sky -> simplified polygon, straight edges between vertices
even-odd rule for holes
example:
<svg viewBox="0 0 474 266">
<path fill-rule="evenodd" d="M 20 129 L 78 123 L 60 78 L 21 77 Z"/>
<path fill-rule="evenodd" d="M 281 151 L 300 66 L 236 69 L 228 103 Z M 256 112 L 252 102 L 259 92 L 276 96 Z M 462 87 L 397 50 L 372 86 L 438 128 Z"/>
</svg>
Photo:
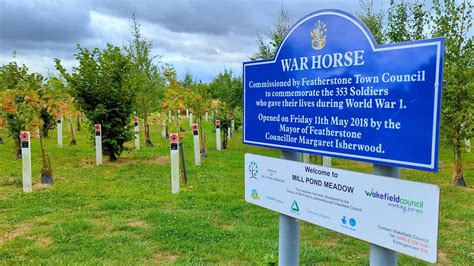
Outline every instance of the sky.
<svg viewBox="0 0 474 266">
<path fill-rule="evenodd" d="M 89 48 L 104 48 L 107 43 L 122 47 L 128 43 L 132 37 L 129 24 L 133 13 L 142 25 L 141 31 L 145 39 L 153 42 L 152 54 L 158 56 L 160 61 L 172 64 L 181 79 L 187 71 L 192 73 L 195 80 L 208 82 L 225 69 L 231 69 L 237 76 L 241 74 L 242 62 L 249 61 L 249 57 L 257 51 L 257 34 L 265 36 L 276 22 L 281 8 L 288 11 L 291 21 L 295 22 L 307 14 L 320 9 L 339 9 L 354 14 L 360 13 L 359 0 L 197 0 L 97 0 L 0 0 L 0 66 L 16 59 L 18 64 L 24 64 L 33 72 L 40 72 L 47 76 L 57 74 L 54 65 L 54 58 L 59 58 L 68 69 L 78 64 L 73 55 L 77 52 L 76 44 Z M 377 7 L 388 8 L 388 1 L 380 1 Z M 11 55 L 16 52 L 15 58 Z"/>
</svg>

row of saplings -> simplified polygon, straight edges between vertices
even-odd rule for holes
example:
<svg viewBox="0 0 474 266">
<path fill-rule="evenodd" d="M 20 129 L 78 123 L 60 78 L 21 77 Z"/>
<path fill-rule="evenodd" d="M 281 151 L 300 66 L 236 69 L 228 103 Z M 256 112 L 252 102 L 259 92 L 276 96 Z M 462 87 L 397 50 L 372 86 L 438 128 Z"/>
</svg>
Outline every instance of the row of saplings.
<svg viewBox="0 0 474 266">
<path fill-rule="evenodd" d="M 172 192 L 175 193 L 179 192 L 179 182 L 177 173 L 181 172 L 182 180 L 187 184 L 186 164 L 185 166 L 183 143 L 179 141 L 184 137 L 181 133 L 187 131 L 183 125 L 183 120 L 179 110 L 173 116 L 170 110 L 168 115 L 157 113 L 155 117 L 158 118 L 149 120 L 156 124 L 159 119 L 161 122 L 161 134 L 163 138 L 170 140 L 170 148 L 172 187 Z M 216 149 L 220 151 L 227 148 L 229 139 L 233 136 L 235 128 L 235 120 L 230 118 L 220 116 L 214 111 L 211 112 L 215 122 Z M 26 192 L 32 192 L 30 131 L 22 131 L 19 136 L 18 140 L 21 148 L 21 155 L 23 162 L 22 170 L 23 172 L 23 190 Z M 206 146 L 206 133 L 204 128 L 193 122 L 193 112 L 186 110 L 186 116 L 189 120 L 189 125 L 192 129 L 195 165 L 198 166 L 201 164 L 201 157 L 207 157 Z M 103 148 L 105 144 L 114 140 L 107 136 L 106 129 L 100 124 L 95 124 L 92 132 L 95 137 L 96 153 L 96 165 L 102 164 L 102 156 L 108 154 L 110 161 L 114 161 L 118 158 L 111 155 L 107 150 Z M 46 154 L 40 132 L 45 132 L 37 126 L 35 132 L 31 132 L 31 138 L 39 137 L 40 143 L 42 160 L 41 181 L 42 184 L 53 184 L 54 182 L 50 156 Z M 56 116 L 57 136 L 57 143 L 59 147 L 63 147 L 63 120 L 62 116 Z M 138 117 L 134 117 L 133 122 L 133 131 L 134 135 L 135 149 L 140 149 L 140 138 L 139 121 Z M 69 119 L 69 129 L 72 138 L 71 145 L 77 144 L 76 135 L 76 129 L 72 123 L 72 119 Z M 146 124 L 144 127 L 145 138 L 149 140 L 150 125 Z M 79 114 L 77 118 L 77 130 L 81 131 L 82 116 Z M 209 122 L 209 115 L 206 111 L 205 122 Z M 180 133 L 169 133 L 170 131 L 175 132 L 179 131 Z M 129 149 L 123 146 L 123 150 L 129 150 Z"/>
</svg>

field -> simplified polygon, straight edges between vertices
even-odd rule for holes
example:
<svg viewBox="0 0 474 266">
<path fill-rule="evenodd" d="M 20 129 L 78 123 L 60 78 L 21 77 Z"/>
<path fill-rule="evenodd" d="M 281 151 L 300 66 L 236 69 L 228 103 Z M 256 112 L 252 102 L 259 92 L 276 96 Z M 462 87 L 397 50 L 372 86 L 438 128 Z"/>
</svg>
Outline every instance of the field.
<svg viewBox="0 0 474 266">
<path fill-rule="evenodd" d="M 78 132 L 78 145 L 69 146 L 70 132 L 64 129 L 64 148 L 58 148 L 56 144 L 56 131 L 51 131 L 46 146 L 52 160 L 55 184 L 51 186 L 42 186 L 39 182 L 40 157 L 38 139 L 34 139 L 32 144 L 34 183 L 33 193 L 23 193 L 21 181 L 21 160 L 14 159 L 13 145 L 11 140 L 0 146 L 0 264 L 121 264 L 155 264 L 159 265 L 220 264 L 228 265 L 251 264 L 263 265 L 275 262 L 278 256 L 278 214 L 244 202 L 244 152 L 279 157 L 279 151 L 241 145 L 240 131 L 231 141 L 229 149 L 218 153 L 215 149 L 215 139 L 210 123 L 206 125 L 208 154 L 201 167 L 194 167 L 191 132 L 186 132 L 184 142 L 189 182 L 185 184 L 181 183 L 181 193 L 172 196 L 170 183 L 169 142 L 161 137 L 157 126 L 152 126 L 152 139 L 156 147 L 144 148 L 142 136 L 142 149 L 126 153 L 116 162 L 110 163 L 104 158 L 104 164 L 96 167 L 94 148 L 84 123 L 83 131 Z M 402 170 L 402 178 L 436 184 L 441 187 L 441 197 L 438 260 L 439 265 L 474 265 L 474 154 L 464 153 L 466 188 L 453 187 L 450 183 L 452 168 L 452 150 L 440 148 L 441 171 L 437 174 L 411 170 Z M 369 244 L 307 223 L 301 222 L 300 261 L 302 265 L 326 264 L 331 265 L 367 265 L 369 261 Z M 356 171 L 371 172 L 371 164 L 333 158 L 333 166 Z M 428 263 L 400 254 L 399 261 L 401 265 L 424 265 Z"/>
</svg>

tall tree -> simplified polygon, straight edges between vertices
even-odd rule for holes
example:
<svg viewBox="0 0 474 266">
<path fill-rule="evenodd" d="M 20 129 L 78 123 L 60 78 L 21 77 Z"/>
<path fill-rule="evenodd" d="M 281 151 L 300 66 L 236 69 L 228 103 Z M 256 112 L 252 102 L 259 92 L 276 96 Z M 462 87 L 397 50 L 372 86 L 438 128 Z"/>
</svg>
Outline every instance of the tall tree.
<svg viewBox="0 0 474 266">
<path fill-rule="evenodd" d="M 442 125 L 443 133 L 453 148 L 454 152 L 454 171 L 452 175 L 452 184 L 460 186 L 466 186 L 464 178 L 464 172 L 462 158 L 462 149 L 465 138 L 470 138 L 474 129 L 474 76 L 473 65 L 474 59 L 473 36 L 468 35 L 473 26 L 473 2 L 465 0 L 458 4 L 453 0 L 434 0 L 434 13 L 432 17 L 433 25 L 432 32 L 433 36 L 445 37 L 445 58 L 444 78 L 442 96 L 443 103 L 442 110 Z"/>
<path fill-rule="evenodd" d="M 408 2 L 391 0 L 388 12 L 387 23 L 385 34 L 387 42 L 391 43 L 395 43 L 426 38 L 426 27 L 428 16 L 428 12 L 424 10 L 424 4 L 421 2 L 410 3 Z"/>
<path fill-rule="evenodd" d="M 140 30 L 141 25 L 133 15 L 130 25 L 133 38 L 125 49 L 131 61 L 129 84 L 130 82 L 130 88 L 136 92 L 136 102 L 135 109 L 139 117 L 143 119 L 145 141 L 147 146 L 153 146 L 150 136 L 148 120 L 152 112 L 157 111 L 161 100 L 163 98 L 164 84 L 164 80 L 160 72 L 160 69 L 153 62 L 156 56 L 151 56 L 152 42 L 144 39 Z"/>
<path fill-rule="evenodd" d="M 288 11 L 282 8 L 280 10 L 278 19 L 273 28 L 269 32 L 265 34 L 266 36 L 257 35 L 258 50 L 255 54 L 251 56 L 251 60 L 270 59 L 274 57 L 277 50 L 284 37 L 291 27 L 290 17 L 289 19 Z"/>
<path fill-rule="evenodd" d="M 368 27 L 372 34 L 375 40 L 379 44 L 385 43 L 385 38 L 383 32 L 383 22 L 384 18 L 382 10 L 376 11 L 374 7 L 374 0 L 360 0 L 359 3 L 362 11 L 358 15 L 361 21 Z"/>
<path fill-rule="evenodd" d="M 123 53 L 119 47 L 108 44 L 106 48 L 101 51 L 97 48 L 91 50 L 78 46 L 78 53 L 75 55 L 79 65 L 73 68 L 72 73 L 68 73 L 61 63 L 59 59 L 55 59 L 56 67 L 71 88 L 72 95 L 75 99 L 78 106 L 88 119 L 91 129 L 94 124 L 102 124 L 102 146 L 105 154 L 109 156 L 110 161 L 115 161 L 126 148 L 123 143 L 132 139 L 132 127 L 130 122 L 136 97 L 135 91 L 131 89 L 129 80 L 131 64 L 129 58 Z"/>
</svg>

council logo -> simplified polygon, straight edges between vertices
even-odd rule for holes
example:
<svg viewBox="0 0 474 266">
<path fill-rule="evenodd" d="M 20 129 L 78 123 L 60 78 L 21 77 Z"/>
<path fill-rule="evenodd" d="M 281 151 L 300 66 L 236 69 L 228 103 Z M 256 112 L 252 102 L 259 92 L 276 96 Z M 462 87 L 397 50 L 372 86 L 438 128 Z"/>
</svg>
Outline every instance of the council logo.
<svg viewBox="0 0 474 266">
<path fill-rule="evenodd" d="M 252 178 L 257 179 L 257 176 L 259 172 L 259 168 L 257 163 L 255 161 L 251 161 L 248 167 L 248 171 L 250 175 L 251 180 Z"/>
<path fill-rule="evenodd" d="M 311 38 L 312 36 L 311 44 L 312 48 L 316 50 L 320 50 L 325 46 L 327 41 L 327 37 L 326 33 L 327 31 L 327 27 L 325 23 L 320 20 L 316 20 L 318 21 L 315 24 L 315 28 L 310 32 Z"/>
</svg>

